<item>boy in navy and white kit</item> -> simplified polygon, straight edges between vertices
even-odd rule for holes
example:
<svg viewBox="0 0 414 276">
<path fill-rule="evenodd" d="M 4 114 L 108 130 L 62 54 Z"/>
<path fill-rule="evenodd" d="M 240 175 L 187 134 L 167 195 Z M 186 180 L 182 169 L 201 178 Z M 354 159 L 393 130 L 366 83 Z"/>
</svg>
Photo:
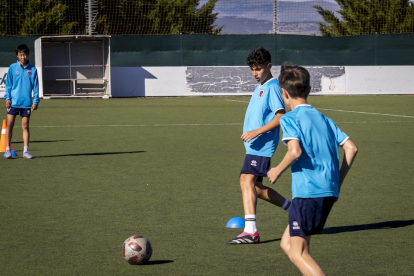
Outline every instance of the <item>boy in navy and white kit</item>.
<svg viewBox="0 0 414 276">
<path fill-rule="evenodd" d="M 6 145 L 6 149 L 5 158 L 11 158 L 12 156 L 10 148 L 10 144 L 16 115 L 19 114 L 22 118 L 23 139 L 24 145 L 23 158 L 29 159 L 33 158 L 28 151 L 30 135 L 29 124 L 31 112 L 38 108 L 39 101 L 39 90 L 37 70 L 28 60 L 29 53 L 29 49 L 24 43 L 16 48 L 16 53 L 18 61 L 10 66 L 8 72 L 6 82 L 6 89 L 4 97 L 6 102 L 7 114 Z"/>
<path fill-rule="evenodd" d="M 281 239 L 281 246 L 292 262 L 296 265 L 303 275 L 326 275 L 309 254 L 310 236 L 321 233 L 333 205 L 338 199 L 340 189 L 357 153 L 358 149 L 348 136 L 337 127 L 333 121 L 325 116 L 316 109 L 307 103 L 307 98 L 310 92 L 310 74 L 305 68 L 298 66 L 292 66 L 285 63 L 282 66 L 279 79 L 283 97 L 286 105 L 291 111 L 287 113 L 281 118 L 280 123 L 283 133 L 282 141 L 288 146 L 288 151 L 280 164 L 268 172 L 269 181 L 274 184 L 286 169 L 291 165 L 292 177 L 292 202 L 289 212 L 289 223 Z M 339 154 L 338 147 L 342 147 L 344 151 L 344 158 L 340 168 L 339 163 Z"/>
<path fill-rule="evenodd" d="M 226 242 L 229 244 L 252 244 L 260 242 L 260 237 L 256 225 L 256 212 L 257 198 L 262 199 L 282 208 L 288 210 L 290 202 L 274 190 L 263 185 L 263 177 L 267 177 L 267 173 L 270 168 L 270 160 L 274 153 L 278 145 L 280 128 L 279 127 L 279 120 L 285 112 L 285 109 L 278 80 L 273 77 L 271 73 L 271 56 L 269 52 L 263 48 L 259 48 L 252 51 L 248 56 L 246 61 L 251 70 L 253 77 L 259 83 L 254 91 L 246 112 L 241 140 L 243 140 L 246 150 L 246 154 L 243 166 L 240 175 L 240 185 L 242 194 L 245 218 L 245 227 L 243 233 L 232 239 Z"/>
</svg>

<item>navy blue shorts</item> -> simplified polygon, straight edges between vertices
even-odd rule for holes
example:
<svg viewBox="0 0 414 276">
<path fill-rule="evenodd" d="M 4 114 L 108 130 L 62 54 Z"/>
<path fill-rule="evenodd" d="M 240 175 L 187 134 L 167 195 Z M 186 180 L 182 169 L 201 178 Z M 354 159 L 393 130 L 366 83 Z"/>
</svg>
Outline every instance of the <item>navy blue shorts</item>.
<svg viewBox="0 0 414 276">
<path fill-rule="evenodd" d="M 9 107 L 11 108 L 7 108 L 7 114 L 11 115 L 15 115 L 20 114 L 21 117 L 30 117 L 31 113 L 31 108 L 19 108 Z"/>
<path fill-rule="evenodd" d="M 243 166 L 240 174 L 244 173 L 245 174 L 249 174 L 253 175 L 258 176 L 257 179 L 258 182 L 263 182 L 263 177 L 267 177 L 267 173 L 270 169 L 270 164 L 271 158 L 267 157 L 258 156 L 254 155 L 246 154 Z"/>
<path fill-rule="evenodd" d="M 290 236 L 299 236 L 303 237 L 305 236 L 309 236 L 321 233 L 323 229 L 329 214 L 336 200 L 336 197 L 322 197 L 320 198 L 294 198 L 290 207 L 289 212 L 289 226 Z"/>
</svg>

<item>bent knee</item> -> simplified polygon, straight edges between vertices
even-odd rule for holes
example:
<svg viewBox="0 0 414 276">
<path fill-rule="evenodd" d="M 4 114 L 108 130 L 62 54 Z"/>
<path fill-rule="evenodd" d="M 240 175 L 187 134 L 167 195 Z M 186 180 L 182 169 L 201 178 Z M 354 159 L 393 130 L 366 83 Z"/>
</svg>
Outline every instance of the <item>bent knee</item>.
<svg viewBox="0 0 414 276">
<path fill-rule="evenodd" d="M 285 252 L 286 255 L 289 255 L 290 246 L 289 243 L 285 242 L 282 240 L 280 244 L 281 249 Z"/>
</svg>

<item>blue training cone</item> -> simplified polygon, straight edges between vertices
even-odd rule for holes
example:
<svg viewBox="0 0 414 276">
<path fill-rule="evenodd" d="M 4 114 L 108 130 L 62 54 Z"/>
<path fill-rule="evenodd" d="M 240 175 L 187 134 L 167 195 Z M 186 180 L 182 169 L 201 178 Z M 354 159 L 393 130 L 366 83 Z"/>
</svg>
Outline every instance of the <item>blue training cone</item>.
<svg viewBox="0 0 414 276">
<path fill-rule="evenodd" d="M 232 217 L 228 222 L 226 226 L 228 228 L 244 228 L 245 226 L 245 219 L 244 219 L 240 217 Z"/>
</svg>

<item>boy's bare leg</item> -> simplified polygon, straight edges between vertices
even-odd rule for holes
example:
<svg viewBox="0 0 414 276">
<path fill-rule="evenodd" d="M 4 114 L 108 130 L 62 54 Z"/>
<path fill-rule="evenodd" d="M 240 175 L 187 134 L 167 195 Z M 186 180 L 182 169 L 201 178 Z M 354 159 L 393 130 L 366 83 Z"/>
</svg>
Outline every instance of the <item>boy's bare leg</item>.
<svg viewBox="0 0 414 276">
<path fill-rule="evenodd" d="M 257 182 L 256 180 L 255 185 L 255 186 L 257 197 L 273 204 L 279 207 L 282 207 L 285 202 L 286 199 L 281 195 L 277 192 L 271 188 L 264 186 L 262 182 Z"/>
<path fill-rule="evenodd" d="M 255 186 L 257 176 L 249 174 L 242 173 L 240 176 L 240 186 L 242 194 L 243 203 L 245 216 L 245 223 L 243 233 L 232 239 L 226 242 L 228 244 L 254 244 L 260 242 L 260 237 L 257 231 L 256 222 L 256 216 L 257 196 Z"/>
<path fill-rule="evenodd" d="M 248 174 L 243 174 L 243 172 L 240 176 L 240 185 L 242 194 L 244 210 L 245 215 L 249 215 L 256 214 L 257 198 L 256 190 L 255 188 L 255 184 L 257 176 Z"/>
<path fill-rule="evenodd" d="M 15 117 L 17 116 L 13 115 L 7 114 L 7 120 L 6 137 L 6 146 L 10 146 L 11 141 L 12 137 L 14 124 L 15 122 Z"/>
<path fill-rule="evenodd" d="M 23 137 L 24 146 L 29 146 L 30 135 L 30 131 L 29 126 L 30 117 L 22 117 L 22 121 Z"/>
<path fill-rule="evenodd" d="M 308 276 L 324 276 L 325 274 L 319 266 L 313 259 L 309 254 L 309 250 L 310 240 L 311 236 L 302 237 L 296 236 L 292 236 L 294 237 L 290 237 L 289 259 L 296 265 L 303 275 Z"/>
<path fill-rule="evenodd" d="M 289 225 L 288 225 L 282 237 L 280 245 L 282 249 L 287 256 L 289 256 L 290 246 L 290 240 Z"/>
</svg>

